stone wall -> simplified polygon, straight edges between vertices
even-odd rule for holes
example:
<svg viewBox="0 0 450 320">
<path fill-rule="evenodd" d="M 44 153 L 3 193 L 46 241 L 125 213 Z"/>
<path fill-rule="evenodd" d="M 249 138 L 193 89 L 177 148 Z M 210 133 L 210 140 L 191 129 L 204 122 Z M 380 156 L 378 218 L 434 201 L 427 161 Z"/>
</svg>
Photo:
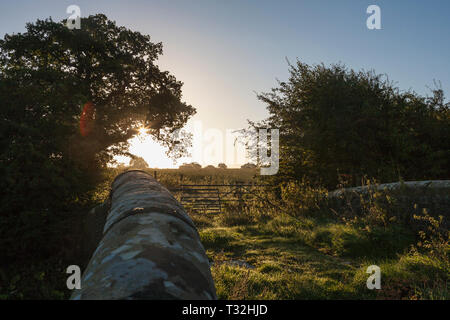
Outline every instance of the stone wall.
<svg viewBox="0 0 450 320">
<path fill-rule="evenodd" d="M 413 215 L 422 212 L 425 208 L 429 214 L 435 216 L 443 215 L 445 219 L 444 225 L 448 226 L 449 221 L 448 217 L 450 213 L 450 180 L 431 180 L 427 181 L 411 181 L 390 183 L 343 189 L 336 190 L 328 194 L 328 199 L 335 208 L 342 208 L 351 206 L 358 210 L 361 204 L 361 199 L 365 200 L 376 192 L 382 195 L 377 201 L 385 200 L 388 194 L 393 201 L 386 205 L 395 206 L 392 210 L 403 211 L 398 214 L 406 218 L 404 220 L 412 219 Z"/>
<path fill-rule="evenodd" d="M 81 278 L 81 289 L 73 292 L 72 299 L 216 299 L 216 293 L 210 270 L 209 262 L 195 226 L 183 208 L 173 196 L 149 174 L 143 171 L 133 170 L 121 174 L 113 181 L 110 199 L 110 206 L 103 230 L 103 236 Z"/>
</svg>

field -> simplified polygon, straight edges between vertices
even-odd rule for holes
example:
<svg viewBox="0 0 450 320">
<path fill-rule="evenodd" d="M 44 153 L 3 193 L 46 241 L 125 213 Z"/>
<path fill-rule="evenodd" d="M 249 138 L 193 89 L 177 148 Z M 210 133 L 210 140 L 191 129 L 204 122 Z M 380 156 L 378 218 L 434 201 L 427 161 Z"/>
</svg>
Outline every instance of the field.
<svg viewBox="0 0 450 320">
<path fill-rule="evenodd" d="M 252 201 L 227 205 L 219 215 L 189 212 L 196 225 L 210 261 L 218 297 L 222 299 L 450 299 L 448 283 L 450 275 L 448 221 L 448 208 L 442 212 L 433 207 L 425 209 L 416 203 L 396 201 L 406 194 L 419 198 L 425 194 L 420 190 L 415 196 L 411 190 L 402 190 L 398 194 L 370 193 L 369 198 L 337 203 L 327 200 L 327 190 L 313 188 L 307 185 L 291 183 L 283 186 L 260 189 Z M 107 199 L 111 181 L 122 169 L 109 169 L 105 174 L 105 180 L 90 197 L 66 215 L 64 222 L 52 226 L 52 232 L 59 235 L 52 244 L 53 252 L 46 256 L 34 257 L 32 265 L 15 265 L 13 269 L 0 269 L 0 299 L 68 299 L 71 293 L 65 286 L 66 276 L 65 270 L 69 264 L 77 264 L 84 270 L 102 235 L 105 216 L 100 210 L 90 210 Z M 254 169 L 228 169 L 172 170 L 156 170 L 158 180 L 169 188 L 175 188 L 181 181 L 185 184 L 209 184 L 262 182 Z M 366 271 L 371 264 L 381 268 L 381 290 L 369 290 L 365 284 L 369 275 Z M 449 189 L 440 196 L 448 197 Z M 440 195 L 428 194 L 430 198 Z M 155 170 L 147 169 L 153 175 Z"/>
<path fill-rule="evenodd" d="M 245 205 L 228 205 L 221 214 L 212 215 L 190 212 L 199 231 L 203 245 L 212 264 L 212 271 L 219 299 L 448 299 L 449 262 L 448 257 L 448 229 L 437 215 L 416 206 L 410 207 L 394 202 L 401 195 L 393 195 L 386 204 L 386 194 L 373 192 L 358 208 L 347 205 L 336 205 L 324 200 L 327 190 L 314 189 L 304 185 L 291 184 L 281 189 L 281 200 L 272 189 L 261 190 L 257 200 Z M 157 170 L 156 174 L 161 183 L 174 188 L 182 175 L 184 184 L 201 183 L 210 184 L 259 181 L 255 170 L 226 169 L 174 170 Z M 365 271 L 369 265 L 377 265 L 381 268 L 382 281 L 381 290 L 369 290 L 365 284 L 369 275 Z M 411 219 L 403 219 L 406 213 Z"/>
</svg>

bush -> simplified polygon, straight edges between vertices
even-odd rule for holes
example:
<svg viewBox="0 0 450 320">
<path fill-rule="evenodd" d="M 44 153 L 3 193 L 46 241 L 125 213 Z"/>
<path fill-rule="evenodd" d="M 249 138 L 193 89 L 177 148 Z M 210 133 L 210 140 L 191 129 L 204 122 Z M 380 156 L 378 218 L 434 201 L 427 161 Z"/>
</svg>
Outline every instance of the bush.
<svg viewBox="0 0 450 320">
<path fill-rule="evenodd" d="M 305 177 L 309 180 L 331 189 L 338 185 L 340 177 L 345 176 L 351 185 L 357 185 L 365 175 L 376 178 L 382 182 L 396 181 L 400 178 L 407 180 L 444 179 L 450 176 L 448 163 L 450 148 L 448 136 L 450 136 L 450 103 L 445 103 L 444 92 L 440 89 L 433 90 L 431 97 L 423 97 L 413 92 L 402 92 L 389 81 L 387 77 L 370 72 L 349 70 L 344 65 L 336 64 L 329 67 L 322 64 L 313 66 L 298 61 L 293 65 L 289 65 L 289 79 L 267 93 L 263 93 L 258 96 L 266 105 L 270 116 L 267 120 L 253 125 L 254 128 L 280 128 L 280 171 L 273 179 L 279 182 L 289 180 L 300 180 Z"/>
</svg>

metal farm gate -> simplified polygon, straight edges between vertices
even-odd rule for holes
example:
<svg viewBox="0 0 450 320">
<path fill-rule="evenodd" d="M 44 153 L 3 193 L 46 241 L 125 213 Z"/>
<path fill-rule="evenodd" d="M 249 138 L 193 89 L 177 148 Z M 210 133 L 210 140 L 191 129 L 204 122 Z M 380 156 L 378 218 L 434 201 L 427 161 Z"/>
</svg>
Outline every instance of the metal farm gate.
<svg viewBox="0 0 450 320">
<path fill-rule="evenodd" d="M 182 184 L 179 188 L 170 190 L 175 193 L 179 192 L 179 198 L 181 203 L 187 210 L 202 213 L 210 213 L 214 214 L 221 213 L 223 208 L 228 204 L 234 203 L 243 206 L 247 203 L 254 200 L 257 189 L 262 187 L 266 187 L 268 185 L 244 184 L 212 184 L 208 185 L 204 184 Z"/>
</svg>

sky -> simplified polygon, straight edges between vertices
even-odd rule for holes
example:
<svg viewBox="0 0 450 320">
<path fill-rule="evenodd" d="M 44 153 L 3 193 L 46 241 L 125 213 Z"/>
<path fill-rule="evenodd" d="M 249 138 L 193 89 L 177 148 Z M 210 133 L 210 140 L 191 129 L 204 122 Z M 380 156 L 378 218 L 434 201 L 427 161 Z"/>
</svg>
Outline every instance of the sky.
<svg viewBox="0 0 450 320">
<path fill-rule="evenodd" d="M 188 123 L 187 130 L 203 132 L 193 144 L 203 149 L 178 163 L 195 161 L 205 165 L 223 162 L 234 168 L 244 161 L 241 149 L 234 158 L 226 154 L 226 131 L 246 127 L 247 119 L 257 121 L 267 117 L 266 106 L 255 97 L 257 93 L 266 92 L 277 85 L 277 79 L 284 81 L 288 75 L 288 67 L 286 59 L 293 62 L 297 59 L 309 64 L 345 63 L 349 68 L 371 70 L 385 74 L 403 90 L 411 89 L 421 94 L 428 94 L 435 80 L 441 81 L 442 87 L 446 93 L 450 93 L 450 0 L 419 1 L 415 0 L 378 1 L 352 0 L 297 0 L 293 1 L 239 0 L 142 0 L 50 1 L 14 0 L 0 3 L 0 36 L 25 31 L 25 23 L 52 17 L 54 21 L 67 18 L 66 8 L 70 5 L 79 5 L 83 17 L 102 12 L 118 24 L 151 36 L 152 41 L 163 43 L 163 54 L 158 62 L 161 69 L 169 71 L 183 82 L 183 100 L 197 108 L 197 113 Z M 144 135 L 131 141 L 131 150 L 143 157 L 151 167 L 173 167 L 174 163 L 163 155 L 163 149 L 158 147 Z M 369 30 L 366 25 L 368 5 L 378 5 L 381 10 L 381 30 Z M 220 147 L 211 149 L 211 141 L 219 141 Z"/>
</svg>

